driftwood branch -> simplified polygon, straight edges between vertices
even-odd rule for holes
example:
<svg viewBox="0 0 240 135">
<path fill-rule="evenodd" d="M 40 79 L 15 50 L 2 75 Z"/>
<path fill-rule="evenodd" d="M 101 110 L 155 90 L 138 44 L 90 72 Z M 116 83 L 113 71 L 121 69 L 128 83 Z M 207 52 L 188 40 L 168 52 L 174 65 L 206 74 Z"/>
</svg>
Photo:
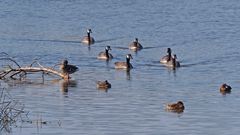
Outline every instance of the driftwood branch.
<svg viewBox="0 0 240 135">
<path fill-rule="evenodd" d="M 18 66 L 13 68 L 9 65 L 6 66 L 7 68 L 3 70 L 0 70 L 0 79 L 6 79 L 8 77 L 13 79 L 17 79 L 15 78 L 18 74 L 19 75 L 19 79 L 21 79 L 24 77 L 21 75 L 27 75 L 27 73 L 31 73 L 40 72 L 43 74 L 41 75 L 47 74 L 51 74 L 56 75 L 64 79 L 69 79 L 69 75 L 65 74 L 61 71 L 58 71 L 52 68 L 42 66 L 37 60 L 33 61 L 29 66 L 23 67 L 18 64 L 15 60 L 9 57 L 3 58 L 5 57 L 0 57 L 0 61 L 3 60 L 9 61 L 14 63 L 14 65 Z M 36 67 L 33 66 L 35 63 Z M 4 55 L 6 54 L 4 53 L 3 53 Z"/>
<path fill-rule="evenodd" d="M 63 77 L 67 76 L 62 73 L 52 69 L 53 68 L 39 67 L 23 67 L 16 69 L 11 69 L 14 71 L 23 72 L 21 71 L 28 72 L 38 72 L 51 73 L 59 76 L 63 78 L 65 78 Z"/>
<path fill-rule="evenodd" d="M 0 58 L 0 60 L 8 60 L 12 62 L 18 66 L 20 68 L 21 67 L 16 61 L 11 58 Z"/>
<path fill-rule="evenodd" d="M 13 77 L 23 72 L 24 73 L 28 73 L 41 72 L 45 74 L 45 73 L 47 74 L 49 73 L 59 76 L 64 79 L 68 77 L 67 75 L 55 70 L 51 68 L 41 67 L 22 67 L 18 68 L 12 69 L 14 68 L 12 68 L 7 71 L 5 71 L 1 73 L 0 74 L 0 79 L 2 79 L 6 77 L 7 75 L 11 73 L 10 78 L 15 78 Z"/>
</svg>

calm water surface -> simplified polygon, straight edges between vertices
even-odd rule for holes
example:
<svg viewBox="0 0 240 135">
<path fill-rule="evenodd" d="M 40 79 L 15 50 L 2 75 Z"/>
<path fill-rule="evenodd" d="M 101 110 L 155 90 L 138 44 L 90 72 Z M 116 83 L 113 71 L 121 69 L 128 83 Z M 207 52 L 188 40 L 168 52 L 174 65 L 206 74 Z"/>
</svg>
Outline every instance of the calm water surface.
<svg viewBox="0 0 240 135">
<path fill-rule="evenodd" d="M 240 64 L 239 57 L 240 48 L 239 44 L 240 38 L 240 2 L 236 0 L 200 0 L 185 0 L 181 1 L 173 0 L 152 0 L 146 1 L 142 0 L 136 1 L 105 0 L 99 1 L 91 0 L 85 1 L 79 0 L 41 0 L 37 1 L 25 0 L 6 0 L 0 2 L 0 51 L 7 53 L 23 66 L 30 64 L 34 59 L 38 59 L 42 65 L 51 67 L 63 59 L 67 58 L 69 62 L 78 66 L 80 70 L 72 75 L 72 79 L 67 91 L 62 87 L 66 85 L 63 80 L 57 81 L 56 77 L 46 76 L 44 84 L 39 81 L 40 75 L 33 76 L 32 83 L 17 84 L 1 82 L 1 87 L 6 87 L 12 97 L 24 104 L 30 120 L 35 121 L 41 119 L 48 122 L 42 125 L 34 122 L 32 124 L 25 122 L 21 123 L 16 127 L 12 127 L 11 135 L 48 134 L 67 135 L 65 134 L 111 135 L 134 134 L 138 135 L 181 134 L 198 135 L 207 134 L 211 135 L 220 134 L 228 135 L 239 134 L 240 116 L 239 104 L 240 100 L 239 68 Z M 182 67 L 174 71 L 166 68 L 159 63 L 159 59 L 166 54 L 166 47 L 171 47 L 181 63 Z M 123 61 L 129 52 L 133 55 L 132 63 L 135 68 L 129 72 L 114 70 L 114 62 Z M 164 111 L 164 104 L 181 100 L 185 103 L 186 108 L 182 115 Z M 96 59 L 97 54 L 104 49 L 107 44 L 113 48 L 111 52 L 115 58 L 108 63 Z M 79 42 L 85 34 L 87 28 L 92 28 L 92 35 L 97 42 L 89 48 Z M 128 45 L 136 36 L 144 47 L 144 49 L 136 53 L 130 51 L 126 49 Z M 107 91 L 96 90 L 97 80 L 109 80 L 113 87 Z M 231 94 L 223 95 L 219 92 L 219 86 L 224 82 L 230 84 L 233 89 Z"/>
</svg>

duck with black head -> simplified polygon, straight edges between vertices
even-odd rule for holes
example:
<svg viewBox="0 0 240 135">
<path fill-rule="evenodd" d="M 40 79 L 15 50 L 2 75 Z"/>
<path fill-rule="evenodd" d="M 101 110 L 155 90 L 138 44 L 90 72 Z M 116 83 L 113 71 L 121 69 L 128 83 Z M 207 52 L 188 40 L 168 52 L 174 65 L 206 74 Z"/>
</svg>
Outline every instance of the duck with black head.
<svg viewBox="0 0 240 135">
<path fill-rule="evenodd" d="M 137 37 L 136 39 L 135 37 L 135 41 L 134 41 L 130 44 L 129 45 L 129 49 L 133 51 L 138 51 L 144 48 L 142 46 L 139 42 Z"/>
<path fill-rule="evenodd" d="M 115 64 L 115 69 L 124 69 L 129 70 L 133 68 L 132 64 L 130 63 L 130 59 L 133 59 L 131 54 L 127 54 L 126 57 L 126 62 L 121 62 L 123 61 L 113 63 Z"/>
<path fill-rule="evenodd" d="M 112 49 L 111 48 L 110 46 L 106 46 L 105 48 L 105 52 L 101 52 L 99 53 L 97 58 L 101 60 L 111 60 L 113 57 L 111 53 L 108 52 Z"/>
<path fill-rule="evenodd" d="M 167 48 L 167 55 L 163 56 L 160 60 L 160 63 L 166 64 L 168 61 L 172 60 L 172 56 L 171 55 L 172 51 L 171 48 Z"/>
<path fill-rule="evenodd" d="M 220 88 L 220 92 L 224 94 L 226 93 L 230 93 L 232 88 L 230 87 L 232 86 L 230 86 L 225 83 L 223 84 L 222 84 Z"/>
<path fill-rule="evenodd" d="M 69 74 L 72 74 L 76 72 L 77 70 L 78 72 L 78 67 L 77 66 L 68 64 L 68 60 L 63 60 L 63 61 L 60 66 L 60 69 L 63 74 L 65 74 L 66 78 L 63 79 L 69 79 L 69 77 L 70 79 Z"/>
<path fill-rule="evenodd" d="M 93 37 L 91 37 L 90 33 L 92 33 L 92 30 L 91 29 L 87 29 L 87 36 L 84 36 L 81 42 L 85 44 L 90 45 L 95 43 L 95 41 Z"/>
<path fill-rule="evenodd" d="M 166 110 L 168 111 L 175 112 L 179 112 L 177 113 L 183 112 L 185 108 L 183 102 L 181 101 L 176 102 L 178 103 L 171 103 L 166 105 Z"/>
<path fill-rule="evenodd" d="M 97 88 L 100 89 L 107 89 L 111 88 L 111 84 L 106 80 L 104 81 L 98 81 L 97 84 Z"/>
</svg>

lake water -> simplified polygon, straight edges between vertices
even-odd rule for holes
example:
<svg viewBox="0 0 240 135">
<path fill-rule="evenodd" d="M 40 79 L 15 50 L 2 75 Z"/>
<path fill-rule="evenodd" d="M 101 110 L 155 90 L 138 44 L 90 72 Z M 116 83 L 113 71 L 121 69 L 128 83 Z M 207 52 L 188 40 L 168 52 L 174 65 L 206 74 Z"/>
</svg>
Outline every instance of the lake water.
<svg viewBox="0 0 240 135">
<path fill-rule="evenodd" d="M 28 116 L 33 123 L 21 122 L 13 126 L 11 133 L 1 132 L 3 134 L 19 135 L 38 134 L 44 135 L 48 134 L 55 135 L 78 134 L 93 135 L 121 135 L 125 134 L 138 135 L 180 134 L 189 135 L 200 135 L 204 134 L 215 135 L 219 134 L 230 135 L 239 134 L 240 116 L 239 104 L 240 100 L 239 69 L 240 63 L 239 59 L 240 53 L 240 2 L 236 0 L 184 0 L 180 1 L 176 0 L 141 0 L 137 1 L 107 0 L 98 1 L 92 0 L 40 0 L 36 1 L 26 0 L 2 0 L 0 4 L 0 51 L 8 53 L 22 66 L 26 66 L 36 59 L 44 66 L 50 67 L 67 58 L 70 64 L 78 65 L 79 71 L 72 75 L 72 79 L 67 91 L 63 80 L 57 81 L 58 77 L 46 76 L 44 84 L 41 83 L 41 74 L 32 77 L 31 83 L 17 83 L 1 81 L 1 87 L 5 87 L 14 99 L 25 105 L 25 110 L 29 111 Z M 173 53 L 177 54 L 182 66 L 176 70 L 171 70 L 159 63 L 160 58 L 165 55 L 168 47 L 172 48 Z M 129 72 L 114 70 L 114 61 L 124 61 L 127 53 L 132 53 L 133 58 L 131 62 L 134 68 Z M 166 103 L 178 101 L 182 100 L 186 106 L 183 113 L 179 114 L 165 111 L 164 107 Z M 104 50 L 106 45 L 111 45 L 111 52 L 115 58 L 108 63 L 96 59 L 99 52 Z M 92 35 L 97 42 L 89 47 L 80 43 L 81 38 L 86 35 L 86 28 L 92 28 Z M 145 49 L 135 53 L 127 49 L 129 43 L 133 41 L 136 36 Z M 97 80 L 107 80 L 112 84 L 112 88 L 107 91 L 96 90 L 96 84 Z M 233 87 L 231 94 L 221 95 L 219 88 L 222 83 L 227 83 Z M 39 119 L 46 122 L 46 124 L 38 124 Z"/>
</svg>

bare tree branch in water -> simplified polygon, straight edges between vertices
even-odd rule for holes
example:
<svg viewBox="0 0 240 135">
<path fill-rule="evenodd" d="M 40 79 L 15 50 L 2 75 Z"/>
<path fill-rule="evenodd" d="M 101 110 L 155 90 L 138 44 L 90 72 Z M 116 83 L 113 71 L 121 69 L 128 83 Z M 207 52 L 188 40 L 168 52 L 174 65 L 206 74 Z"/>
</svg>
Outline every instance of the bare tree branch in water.
<svg viewBox="0 0 240 135">
<path fill-rule="evenodd" d="M 41 75 L 44 76 L 44 74 L 51 74 L 56 75 L 62 78 L 63 79 L 68 80 L 70 78 L 69 75 L 61 71 L 58 71 L 53 68 L 49 67 L 45 67 L 41 65 L 38 61 L 34 61 L 28 66 L 23 67 L 18 64 L 13 58 L 7 57 L 0 57 L 0 61 L 4 61 L 3 60 L 11 62 L 15 65 L 14 67 L 10 65 L 5 66 L 5 68 L 4 70 L 0 70 L 0 79 L 3 80 L 7 78 L 16 79 L 17 79 L 21 80 L 25 78 L 28 73 L 35 73 L 39 72 L 43 74 Z M 3 52 L 4 56 L 8 56 L 5 52 L 4 54 Z M 35 67 L 33 67 L 34 64 L 38 65 Z"/>
</svg>

